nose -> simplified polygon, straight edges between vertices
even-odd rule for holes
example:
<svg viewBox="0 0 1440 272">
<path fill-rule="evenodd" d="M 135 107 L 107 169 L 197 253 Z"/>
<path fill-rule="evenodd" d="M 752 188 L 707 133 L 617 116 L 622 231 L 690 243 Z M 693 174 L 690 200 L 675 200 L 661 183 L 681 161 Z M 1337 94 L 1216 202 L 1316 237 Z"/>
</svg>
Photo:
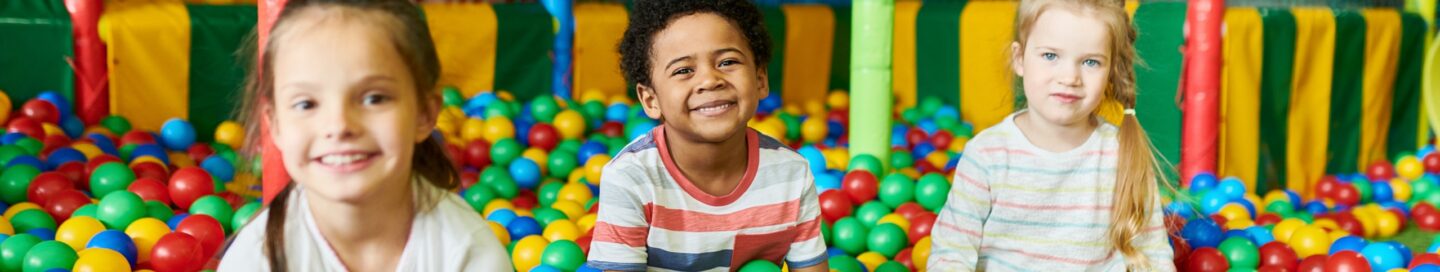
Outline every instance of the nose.
<svg viewBox="0 0 1440 272">
<path fill-rule="evenodd" d="M 330 107 L 322 108 L 320 120 L 324 123 L 319 125 L 321 126 L 324 138 L 328 140 L 335 140 L 339 141 L 352 139 L 359 135 L 358 122 L 358 108 L 350 103 L 331 103 Z"/>
</svg>

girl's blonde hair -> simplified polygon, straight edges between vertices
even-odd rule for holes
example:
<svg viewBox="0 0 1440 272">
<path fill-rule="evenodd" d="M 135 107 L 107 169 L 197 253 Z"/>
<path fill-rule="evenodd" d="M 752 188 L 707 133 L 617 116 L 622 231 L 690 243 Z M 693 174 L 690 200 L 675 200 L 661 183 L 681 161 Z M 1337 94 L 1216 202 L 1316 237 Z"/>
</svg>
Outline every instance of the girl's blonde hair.
<svg viewBox="0 0 1440 272">
<path fill-rule="evenodd" d="M 1111 210 L 1111 223 L 1106 236 L 1113 248 L 1124 256 L 1130 268 L 1144 270 L 1150 261 L 1131 240 L 1144 230 L 1152 213 L 1161 207 L 1156 206 L 1160 184 L 1164 183 L 1167 189 L 1173 190 L 1167 181 L 1147 134 L 1140 125 L 1134 114 L 1125 114 L 1119 126 L 1117 176 Z M 1137 59 L 1134 44 L 1137 34 L 1124 7 L 1124 0 L 1024 0 L 1020 4 L 1016 20 L 1017 32 L 1015 38 L 1020 50 L 1024 50 L 1029 34 L 1040 15 L 1049 10 L 1061 8 L 1083 14 L 1101 21 L 1110 37 L 1110 62 L 1105 99 L 1117 102 L 1126 109 L 1134 109 L 1136 105 L 1135 66 Z"/>
</svg>

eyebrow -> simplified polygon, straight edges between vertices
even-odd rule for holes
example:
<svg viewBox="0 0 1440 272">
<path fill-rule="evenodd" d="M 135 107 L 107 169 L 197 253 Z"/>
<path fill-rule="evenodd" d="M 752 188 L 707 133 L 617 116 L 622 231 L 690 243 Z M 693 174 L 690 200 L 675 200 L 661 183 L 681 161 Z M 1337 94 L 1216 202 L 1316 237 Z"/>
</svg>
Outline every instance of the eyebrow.
<svg viewBox="0 0 1440 272">
<path fill-rule="evenodd" d="M 710 55 L 717 55 L 729 52 L 733 52 L 744 56 L 744 52 L 736 48 L 732 47 L 726 47 L 728 48 L 723 48 L 712 51 Z M 670 60 L 664 68 L 668 70 L 670 67 L 679 62 L 691 59 L 691 56 L 683 56 Z"/>
</svg>

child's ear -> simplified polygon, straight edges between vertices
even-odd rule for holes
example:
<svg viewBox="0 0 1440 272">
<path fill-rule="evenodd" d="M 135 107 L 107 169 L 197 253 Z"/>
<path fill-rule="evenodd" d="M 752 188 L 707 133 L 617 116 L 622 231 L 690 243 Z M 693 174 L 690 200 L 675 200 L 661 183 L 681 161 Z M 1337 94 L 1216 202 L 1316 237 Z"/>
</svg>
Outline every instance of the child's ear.
<svg viewBox="0 0 1440 272">
<path fill-rule="evenodd" d="M 1023 49 L 1018 41 L 1012 42 L 1010 50 L 1011 54 L 1011 67 L 1013 71 L 1017 77 L 1023 77 L 1023 56 L 1024 54 Z"/>
<path fill-rule="evenodd" d="M 769 88 L 767 68 L 763 66 L 757 68 L 757 72 L 758 88 L 760 96 L 760 99 L 764 99 L 764 98 L 769 96 Z"/>
<path fill-rule="evenodd" d="M 438 115 L 443 106 L 443 102 L 439 95 L 423 95 L 420 102 L 423 103 L 420 114 L 417 118 L 416 136 L 415 143 L 420 143 L 429 138 L 435 129 L 438 121 Z"/>
<path fill-rule="evenodd" d="M 653 119 L 661 119 L 662 117 L 659 103 L 659 99 L 656 93 L 656 90 L 644 84 L 638 84 L 637 82 L 636 87 L 637 97 L 644 112 L 647 116 Z"/>
</svg>

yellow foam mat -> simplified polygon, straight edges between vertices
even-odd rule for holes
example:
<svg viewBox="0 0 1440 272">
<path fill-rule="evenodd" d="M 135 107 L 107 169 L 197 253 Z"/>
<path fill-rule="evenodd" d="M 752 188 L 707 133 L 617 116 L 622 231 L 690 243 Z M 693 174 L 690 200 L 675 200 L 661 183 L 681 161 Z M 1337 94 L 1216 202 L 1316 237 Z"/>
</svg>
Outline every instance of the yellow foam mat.
<svg viewBox="0 0 1440 272">
<path fill-rule="evenodd" d="M 1401 29 L 1399 11 L 1389 8 L 1369 8 L 1361 11 L 1366 21 L 1365 58 L 1362 86 L 1362 100 L 1361 127 L 1370 129 L 1360 129 L 1360 149 L 1358 162 L 1362 165 L 1368 165 L 1377 160 L 1386 159 L 1386 148 L 1393 104 L 1394 82 L 1398 60 Z"/>
<path fill-rule="evenodd" d="M 189 14 L 183 2 L 175 1 L 111 1 L 106 6 L 99 23 L 99 31 L 102 39 L 107 45 L 107 65 L 109 73 L 110 110 L 112 114 L 124 116 L 131 122 L 133 130 L 157 131 L 166 120 L 173 117 L 188 118 L 189 71 L 191 35 Z"/>
<path fill-rule="evenodd" d="M 835 21 L 834 13 L 828 6 L 817 4 L 787 4 L 781 6 L 786 22 L 786 33 L 785 64 L 782 74 L 784 79 L 781 88 L 784 103 L 803 106 L 813 101 L 823 103 L 829 86 L 831 59 L 833 50 Z"/>
<path fill-rule="evenodd" d="M 895 102 L 898 108 L 909 108 L 916 105 L 918 89 L 917 85 L 916 38 L 916 21 L 919 10 L 922 5 L 921 1 L 911 0 L 901 0 L 894 3 L 895 10 L 892 53 L 892 83 Z"/>
<path fill-rule="evenodd" d="M 441 65 L 440 86 L 457 86 L 467 98 L 483 90 L 492 90 L 494 86 L 497 32 L 497 22 L 495 12 L 489 4 L 455 4 L 427 4 L 423 6 Z"/>
<path fill-rule="evenodd" d="M 996 124 L 1006 116 L 1014 111 L 1014 92 L 1011 80 L 1015 78 L 1008 65 L 1010 45 L 1013 41 L 1014 23 L 1018 2 L 1008 1 L 975 1 L 968 4 L 961 16 L 960 45 L 960 72 L 961 98 L 960 107 L 962 117 L 972 122 L 977 132 Z"/>
<path fill-rule="evenodd" d="M 1245 184 L 1248 190 L 1255 191 L 1257 182 L 1259 151 L 1260 87 L 1263 58 L 1263 24 L 1257 10 L 1253 7 L 1227 8 L 1224 19 L 1226 27 L 1223 39 L 1223 51 L 1224 64 L 1222 68 L 1220 146 L 1217 168 L 1220 175 L 1239 177 Z"/>
<path fill-rule="evenodd" d="M 1287 176 L 1290 180 L 1286 183 L 1289 188 L 1308 200 L 1314 196 L 1311 190 L 1324 173 L 1327 153 L 1330 98 L 1336 34 L 1334 14 L 1327 8 L 1298 7 L 1291 10 L 1296 18 L 1296 45 L 1295 52 L 1291 102 L 1289 121 L 1287 159 Z"/>
<path fill-rule="evenodd" d="M 575 32 L 573 64 L 574 82 L 572 93 L 577 95 L 590 90 L 598 90 L 607 97 L 624 96 L 629 89 L 619 69 L 620 56 L 617 47 L 628 24 L 627 12 L 623 5 L 610 3 L 575 3 L 573 10 L 575 21 Z"/>
</svg>

